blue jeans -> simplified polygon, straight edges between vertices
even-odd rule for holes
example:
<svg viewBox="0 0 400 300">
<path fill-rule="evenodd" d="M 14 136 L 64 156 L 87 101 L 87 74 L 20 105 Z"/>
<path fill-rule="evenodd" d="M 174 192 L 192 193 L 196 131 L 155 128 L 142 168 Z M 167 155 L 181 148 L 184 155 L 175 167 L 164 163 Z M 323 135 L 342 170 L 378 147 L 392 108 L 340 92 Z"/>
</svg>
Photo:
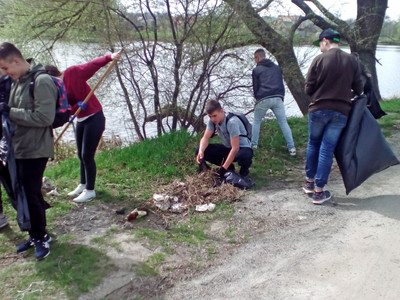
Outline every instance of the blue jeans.
<svg viewBox="0 0 400 300">
<path fill-rule="evenodd" d="M 271 109 L 275 116 L 283 134 L 287 144 L 288 149 L 295 147 L 293 139 L 291 130 L 287 122 L 284 105 L 282 99 L 278 97 L 272 98 L 265 98 L 261 100 L 256 105 L 254 111 L 254 121 L 252 129 L 252 140 L 251 142 L 252 146 L 258 146 L 259 135 L 261 122 L 269 109 Z"/>
<path fill-rule="evenodd" d="M 308 117 L 309 135 L 308 139 L 305 170 L 307 179 L 310 180 L 315 180 L 315 188 L 322 189 L 327 183 L 331 168 L 335 149 L 342 132 L 347 122 L 347 116 L 339 112 L 328 110 L 319 110 L 321 111 L 310 112 Z"/>
</svg>

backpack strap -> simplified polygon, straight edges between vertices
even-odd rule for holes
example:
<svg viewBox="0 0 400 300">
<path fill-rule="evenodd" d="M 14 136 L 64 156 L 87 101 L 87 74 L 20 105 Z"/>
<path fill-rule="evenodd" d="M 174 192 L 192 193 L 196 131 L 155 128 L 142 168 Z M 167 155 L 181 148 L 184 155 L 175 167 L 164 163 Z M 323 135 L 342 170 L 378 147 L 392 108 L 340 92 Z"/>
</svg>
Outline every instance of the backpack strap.
<svg viewBox="0 0 400 300">
<path fill-rule="evenodd" d="M 32 98 L 34 98 L 34 92 L 35 82 L 37 77 L 42 74 L 47 74 L 47 72 L 42 70 L 40 70 L 36 72 L 33 77 L 29 85 L 29 91 Z"/>
<path fill-rule="evenodd" d="M 35 82 L 37 77 L 42 74 L 47 74 L 47 72 L 43 70 L 38 70 L 34 75 L 29 85 L 29 92 L 32 98 L 34 99 L 34 92 Z M 54 136 L 53 132 L 52 128 L 53 129 L 52 125 L 49 126 L 52 137 L 53 136 Z"/>
<path fill-rule="evenodd" d="M 235 116 L 241 121 L 247 133 L 247 130 L 246 125 L 242 119 L 242 118 L 237 115 L 233 113 L 229 112 L 227 116 L 226 117 L 226 127 L 228 132 L 228 129 L 227 124 L 230 119 Z M 239 136 L 248 138 L 248 134 L 244 135 L 242 134 L 243 135 L 239 135 Z"/>
</svg>

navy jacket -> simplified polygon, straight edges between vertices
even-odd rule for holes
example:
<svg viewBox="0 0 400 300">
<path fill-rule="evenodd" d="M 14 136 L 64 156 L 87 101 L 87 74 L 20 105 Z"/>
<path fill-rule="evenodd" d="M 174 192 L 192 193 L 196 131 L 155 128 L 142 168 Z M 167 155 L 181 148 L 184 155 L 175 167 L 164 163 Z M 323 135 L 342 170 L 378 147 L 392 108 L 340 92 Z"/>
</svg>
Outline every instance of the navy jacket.
<svg viewBox="0 0 400 300">
<path fill-rule="evenodd" d="M 262 59 L 253 70 L 252 75 L 254 96 L 256 99 L 258 101 L 265 98 L 279 97 L 283 99 L 285 94 L 285 90 L 283 81 L 282 72 L 281 68 L 270 60 L 268 59 Z"/>
</svg>

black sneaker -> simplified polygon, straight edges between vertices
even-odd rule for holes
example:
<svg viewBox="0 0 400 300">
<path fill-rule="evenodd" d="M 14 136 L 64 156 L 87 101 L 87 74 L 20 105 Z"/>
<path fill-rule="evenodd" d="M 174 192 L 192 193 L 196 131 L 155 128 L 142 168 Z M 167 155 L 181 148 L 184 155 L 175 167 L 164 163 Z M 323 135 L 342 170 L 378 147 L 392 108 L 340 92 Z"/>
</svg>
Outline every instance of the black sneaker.
<svg viewBox="0 0 400 300">
<path fill-rule="evenodd" d="M 40 240 L 35 240 L 34 244 L 35 246 L 35 255 L 36 259 L 40 260 L 46 257 L 50 254 L 50 249 L 49 242 L 44 239 Z"/>
<path fill-rule="evenodd" d="M 35 244 L 35 240 L 33 238 L 29 237 L 29 239 L 16 247 L 18 253 L 24 252 L 30 249 L 31 248 L 33 248 Z M 50 243 L 52 240 L 51 236 L 50 236 L 47 234 L 46 233 L 43 240 L 47 242 L 48 243 Z"/>
<path fill-rule="evenodd" d="M 318 204 L 318 205 L 323 203 L 331 199 L 331 195 L 329 191 L 323 191 L 319 192 L 314 192 L 313 197 L 312 195 L 313 202 L 314 204 Z"/>
</svg>

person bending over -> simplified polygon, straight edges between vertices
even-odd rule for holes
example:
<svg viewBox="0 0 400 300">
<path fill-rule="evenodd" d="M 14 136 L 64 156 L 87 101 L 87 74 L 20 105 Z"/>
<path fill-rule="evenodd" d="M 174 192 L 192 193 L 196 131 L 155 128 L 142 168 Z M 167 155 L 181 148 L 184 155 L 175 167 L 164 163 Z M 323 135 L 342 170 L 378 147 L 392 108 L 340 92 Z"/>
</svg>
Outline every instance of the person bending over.
<svg viewBox="0 0 400 300">
<path fill-rule="evenodd" d="M 91 91 L 87 82 L 97 71 L 108 63 L 113 60 L 120 60 L 122 54 L 118 53 L 113 53 L 94 60 L 85 64 L 68 67 L 64 72 L 60 72 L 57 67 L 50 65 L 45 66 L 47 71 L 50 75 L 61 78 L 64 82 L 67 93 L 68 101 L 71 106 L 71 113 L 74 114 L 81 106 L 81 110 L 77 116 L 77 122 L 75 135 L 77 148 L 77 154 L 80 161 L 80 182 L 76 188 L 67 195 L 75 197 L 73 201 L 79 203 L 90 201 L 96 197 L 95 188 L 96 172 L 95 153 L 105 128 L 105 118 L 102 107 L 94 93 L 86 103 L 82 103 Z"/>
<path fill-rule="evenodd" d="M 221 177 L 229 170 L 234 170 L 233 162 L 237 162 L 240 167 L 240 175 L 245 178 L 249 173 L 249 169 L 252 163 L 253 153 L 250 141 L 247 137 L 246 129 L 241 120 L 236 116 L 231 117 L 228 122 L 226 116 L 226 115 L 219 102 L 215 100 L 212 100 L 208 102 L 207 101 L 205 109 L 210 119 L 207 125 L 207 127 L 200 141 L 199 146 L 196 150 L 197 155 L 196 160 L 200 164 L 203 159 L 218 166 L 218 172 Z M 209 140 L 213 135 L 216 130 L 222 140 L 223 144 L 209 144 Z"/>
</svg>

